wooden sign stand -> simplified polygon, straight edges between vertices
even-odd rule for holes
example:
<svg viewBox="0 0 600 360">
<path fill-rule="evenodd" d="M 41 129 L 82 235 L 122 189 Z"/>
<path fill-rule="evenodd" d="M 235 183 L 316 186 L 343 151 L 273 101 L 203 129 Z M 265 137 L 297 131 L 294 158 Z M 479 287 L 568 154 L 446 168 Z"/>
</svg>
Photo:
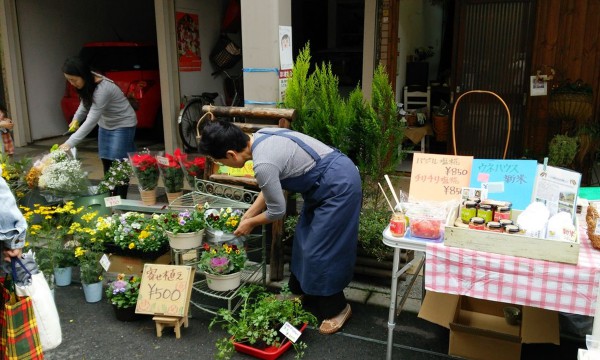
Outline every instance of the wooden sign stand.
<svg viewBox="0 0 600 360">
<path fill-rule="evenodd" d="M 155 322 L 156 327 L 157 337 L 162 337 L 162 330 L 166 327 L 174 327 L 174 331 L 177 339 L 179 339 L 181 335 L 181 325 L 183 324 L 186 329 L 189 325 L 187 316 L 183 317 L 159 316 L 154 316 L 153 319 Z"/>
</svg>

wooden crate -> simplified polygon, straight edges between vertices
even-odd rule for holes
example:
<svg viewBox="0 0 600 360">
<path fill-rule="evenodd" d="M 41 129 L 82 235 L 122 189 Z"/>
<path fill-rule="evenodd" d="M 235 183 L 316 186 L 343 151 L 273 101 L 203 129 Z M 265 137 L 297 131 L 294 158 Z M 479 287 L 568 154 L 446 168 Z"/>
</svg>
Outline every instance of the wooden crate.
<svg viewBox="0 0 600 360">
<path fill-rule="evenodd" d="M 578 263 L 580 245 L 579 228 L 577 220 L 575 226 L 577 233 L 577 242 L 570 242 L 532 237 L 521 235 L 515 235 L 488 231 L 476 230 L 454 226 L 454 223 L 459 214 L 459 208 L 455 208 L 451 213 L 446 223 L 444 233 L 444 245 L 446 246 L 462 248 L 506 255 L 558 262 L 574 264 Z M 514 221 L 520 212 L 514 209 L 513 214 Z"/>
</svg>

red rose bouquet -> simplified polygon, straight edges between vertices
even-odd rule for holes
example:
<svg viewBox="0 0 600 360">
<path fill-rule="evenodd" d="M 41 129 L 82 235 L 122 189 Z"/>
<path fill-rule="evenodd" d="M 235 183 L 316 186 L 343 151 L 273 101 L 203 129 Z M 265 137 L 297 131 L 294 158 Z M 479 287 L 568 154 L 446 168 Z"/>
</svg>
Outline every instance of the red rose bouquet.
<svg viewBox="0 0 600 360">
<path fill-rule="evenodd" d="M 128 153 L 134 173 L 137 178 L 140 190 L 152 190 L 156 188 L 158 184 L 159 175 L 159 171 L 156 157 L 151 151 L 147 150 L 142 152 L 132 153 Z"/>
<path fill-rule="evenodd" d="M 204 172 L 206 164 L 206 159 L 202 156 L 189 154 L 184 158 L 180 159 L 181 166 L 184 172 L 189 185 L 193 189 L 195 189 L 195 179 L 204 179 Z"/>
<path fill-rule="evenodd" d="M 183 191 L 184 173 L 180 164 L 180 161 L 185 158 L 186 154 L 181 152 L 181 151 L 178 147 L 172 155 L 165 152 L 164 155 L 161 151 L 161 155 L 157 156 L 158 165 L 167 194 L 168 193 L 175 193 Z"/>
</svg>

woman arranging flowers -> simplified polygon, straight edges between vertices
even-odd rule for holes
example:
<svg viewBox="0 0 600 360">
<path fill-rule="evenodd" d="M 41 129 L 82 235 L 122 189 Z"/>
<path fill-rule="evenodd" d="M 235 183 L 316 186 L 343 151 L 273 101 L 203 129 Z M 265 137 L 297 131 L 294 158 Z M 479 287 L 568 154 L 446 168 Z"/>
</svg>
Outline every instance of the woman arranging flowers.
<svg viewBox="0 0 600 360">
<path fill-rule="evenodd" d="M 138 185 L 142 199 L 145 205 L 152 205 L 156 203 L 156 188 L 158 184 L 159 176 L 159 171 L 156 156 L 148 150 L 143 151 L 145 152 L 133 153 L 129 153 L 129 156 L 134 173 L 138 180 Z"/>
<path fill-rule="evenodd" d="M 239 286 L 241 277 L 241 271 L 244 269 L 247 258 L 245 250 L 234 245 L 223 244 L 222 246 L 216 246 L 212 247 L 206 243 L 203 245 L 204 251 L 200 258 L 199 268 L 204 272 L 207 278 L 207 283 L 210 289 L 221 291 L 233 290 Z M 222 279 L 232 279 L 231 284 L 222 284 L 217 282 Z"/>
<path fill-rule="evenodd" d="M 164 152 L 164 156 L 158 155 L 157 157 L 158 164 L 169 203 L 173 201 L 178 197 L 182 195 L 184 176 L 180 161 L 185 155 L 178 147 L 172 155 Z"/>
<path fill-rule="evenodd" d="M 175 249 L 189 249 L 197 247 L 201 245 L 205 226 L 204 213 L 204 209 L 197 206 L 190 210 L 172 211 L 157 216 L 156 221 L 157 225 L 164 230 L 169 238 L 170 246 Z"/>
<path fill-rule="evenodd" d="M 248 235 L 257 226 L 271 223 L 286 216 L 286 201 L 283 190 L 302 194 L 304 202 L 294 237 L 289 285 L 292 292 L 310 299 L 316 306 L 317 317 L 323 320 L 318 330 L 325 335 L 339 331 L 351 315 L 351 308 L 342 292 L 352 279 L 356 258 L 359 220 L 362 198 L 361 178 L 357 168 L 347 156 L 319 141 L 304 134 L 286 129 L 262 129 L 250 136 L 234 124 L 224 120 L 204 121 L 199 146 L 200 152 L 227 166 L 241 169 L 248 160 L 253 160 L 255 176 L 261 191 L 256 200 L 244 215 L 234 233 L 238 236 Z"/>
</svg>

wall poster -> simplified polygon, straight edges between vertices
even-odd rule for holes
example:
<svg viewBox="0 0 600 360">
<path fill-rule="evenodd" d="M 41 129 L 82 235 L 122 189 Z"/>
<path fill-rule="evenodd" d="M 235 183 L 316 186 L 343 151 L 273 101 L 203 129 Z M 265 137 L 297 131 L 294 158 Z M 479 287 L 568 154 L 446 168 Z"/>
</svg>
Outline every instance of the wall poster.
<svg viewBox="0 0 600 360">
<path fill-rule="evenodd" d="M 200 42 L 198 16 L 197 14 L 186 13 L 182 12 L 176 12 L 177 36 L 177 47 L 179 71 L 186 72 L 197 71 L 201 71 L 202 60 L 200 50 Z"/>
</svg>

